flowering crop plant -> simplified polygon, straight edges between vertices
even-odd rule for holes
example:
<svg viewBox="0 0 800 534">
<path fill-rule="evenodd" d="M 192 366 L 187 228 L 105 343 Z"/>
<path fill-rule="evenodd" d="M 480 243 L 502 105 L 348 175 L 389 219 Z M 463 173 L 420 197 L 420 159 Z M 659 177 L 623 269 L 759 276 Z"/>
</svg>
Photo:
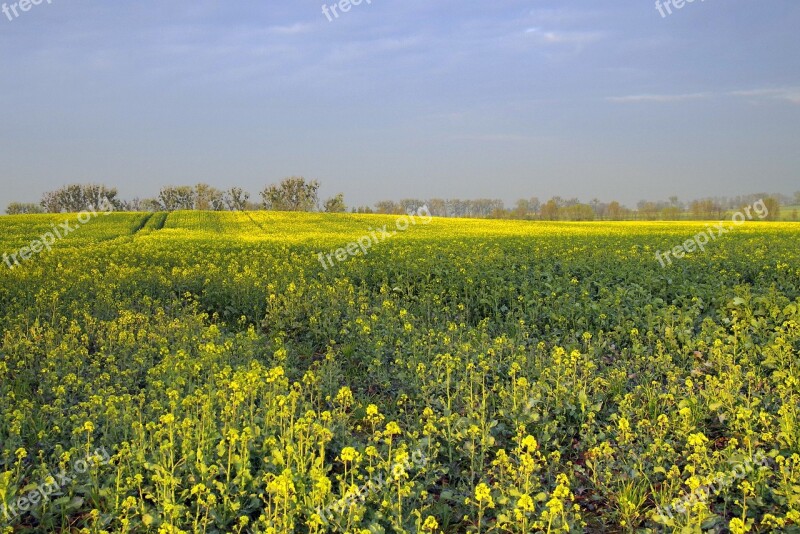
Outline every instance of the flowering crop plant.
<svg viewBox="0 0 800 534">
<path fill-rule="evenodd" d="M 394 224 L 393 217 L 355 214 L 174 212 L 152 214 L 114 213 L 96 220 L 20 266 L 0 270 L 0 533 L 338 533 L 799 532 L 800 516 L 800 224 L 755 222 L 719 238 L 705 252 L 662 267 L 653 256 L 705 228 L 701 223 L 541 223 L 433 218 L 327 270 L 319 264 L 319 251 L 339 249 L 372 229 Z M 0 218 L 0 249 L 15 251 L 63 219 L 63 215 L 25 215 Z M 44 483 L 54 487 L 43 500 L 32 498 Z M 54 484 L 51 473 L 71 474 Z"/>
</svg>

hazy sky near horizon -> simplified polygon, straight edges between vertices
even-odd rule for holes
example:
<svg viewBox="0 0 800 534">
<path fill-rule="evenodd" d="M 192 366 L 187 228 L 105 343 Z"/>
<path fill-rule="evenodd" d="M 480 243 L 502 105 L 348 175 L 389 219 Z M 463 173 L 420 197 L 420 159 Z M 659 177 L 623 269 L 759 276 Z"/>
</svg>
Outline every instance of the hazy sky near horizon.
<svg viewBox="0 0 800 534">
<path fill-rule="evenodd" d="M 220 188 L 241 185 L 255 197 L 264 186 L 294 174 L 322 181 L 324 198 L 343 191 L 348 205 L 371 204 L 381 199 L 446 197 L 515 199 L 529 196 L 619 200 L 631 206 L 643 198 L 730 196 L 761 191 L 791 193 L 800 189 L 800 5 L 797 0 L 697 0 L 663 18 L 651 0 L 511 0 L 477 1 L 367 0 L 329 22 L 318 0 L 274 0 L 92 2 L 83 0 L 44 0 L 26 12 L 0 16 L 0 211 L 12 200 L 37 201 L 43 192 L 72 182 L 98 182 L 117 187 L 124 198 L 156 196 L 161 185 L 206 182 Z"/>
</svg>

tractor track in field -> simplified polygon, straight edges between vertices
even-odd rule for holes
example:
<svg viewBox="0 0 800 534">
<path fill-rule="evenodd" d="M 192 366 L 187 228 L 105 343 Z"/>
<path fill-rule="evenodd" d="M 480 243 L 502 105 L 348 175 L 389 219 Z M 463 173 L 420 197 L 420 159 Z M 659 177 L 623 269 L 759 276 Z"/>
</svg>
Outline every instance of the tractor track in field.
<svg viewBox="0 0 800 534">
<path fill-rule="evenodd" d="M 169 213 L 167 212 L 160 212 L 152 214 L 154 215 L 152 219 L 153 223 L 150 229 L 155 231 L 162 230 L 166 223 Z"/>
<path fill-rule="evenodd" d="M 155 213 L 148 213 L 139 221 L 133 226 L 131 234 L 132 236 L 136 234 L 142 230 L 153 216 Z"/>
</svg>

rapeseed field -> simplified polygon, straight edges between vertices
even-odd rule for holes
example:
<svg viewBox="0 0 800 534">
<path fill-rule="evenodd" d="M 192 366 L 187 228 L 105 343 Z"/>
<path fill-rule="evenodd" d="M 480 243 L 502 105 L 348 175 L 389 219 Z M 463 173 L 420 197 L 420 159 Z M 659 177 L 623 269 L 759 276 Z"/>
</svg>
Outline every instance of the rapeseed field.
<svg viewBox="0 0 800 534">
<path fill-rule="evenodd" d="M 159 533 L 340 533 L 717 532 L 800 532 L 800 224 L 749 222 L 665 267 L 654 256 L 684 242 L 708 226 L 704 223 L 562 223 L 437 219 L 398 230 L 396 217 L 369 215 L 177 212 L 102 215 L 15 268 L 0 267 L 0 532 Z M 0 217 L 0 252 L 14 252 L 73 215 Z M 396 233 L 323 269 L 317 255 L 344 248 L 383 227 Z"/>
</svg>

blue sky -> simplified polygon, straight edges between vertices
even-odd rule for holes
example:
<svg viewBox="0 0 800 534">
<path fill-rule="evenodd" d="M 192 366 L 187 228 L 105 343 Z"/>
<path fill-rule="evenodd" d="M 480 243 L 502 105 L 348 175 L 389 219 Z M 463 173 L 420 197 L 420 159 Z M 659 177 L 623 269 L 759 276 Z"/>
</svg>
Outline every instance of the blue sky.
<svg viewBox="0 0 800 534">
<path fill-rule="evenodd" d="M 515 198 L 528 196 L 618 200 L 631 205 L 644 198 L 728 196 L 761 191 L 790 193 L 800 189 L 800 3 L 795 0 L 698 0 L 662 18 L 652 0 L 521 1 L 371 0 L 329 22 L 319 0 L 89 2 L 81 0 L 45 0 L 17 17 L 0 15 L 0 209 L 12 200 L 37 201 L 43 191 L 73 182 L 100 182 L 117 187 L 124 198 L 155 196 L 162 185 L 206 182 L 220 188 L 239 185 L 253 193 L 288 175 L 301 175 L 322 181 L 324 197 L 342 191 L 350 205 L 410 197 Z"/>
</svg>

